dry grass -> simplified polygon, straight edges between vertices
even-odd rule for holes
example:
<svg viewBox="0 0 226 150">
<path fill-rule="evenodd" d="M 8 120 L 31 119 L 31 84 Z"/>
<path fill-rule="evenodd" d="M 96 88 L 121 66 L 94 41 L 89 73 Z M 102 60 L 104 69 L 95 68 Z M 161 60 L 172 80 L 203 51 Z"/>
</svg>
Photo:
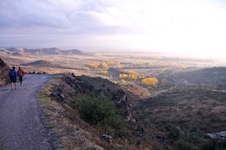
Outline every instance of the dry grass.
<svg viewBox="0 0 226 150">
<path fill-rule="evenodd" d="M 54 100 L 51 100 L 50 96 L 51 92 L 50 92 L 52 87 L 57 84 L 59 84 L 59 80 L 58 82 L 57 79 L 53 79 L 43 88 L 40 94 L 40 101 L 42 108 L 44 111 L 46 115 L 49 120 L 49 127 L 56 133 L 67 149 L 73 150 L 76 149 L 84 149 L 98 147 L 95 143 L 101 143 L 100 139 L 99 138 L 99 134 L 96 129 L 93 128 L 89 125 L 80 119 L 79 120 L 79 116 L 77 112 L 66 105 L 63 105 Z M 98 137 L 97 137 L 93 135 L 98 135 Z"/>
<path fill-rule="evenodd" d="M 179 126 L 184 129 L 189 130 L 193 128 L 193 127 L 197 127 L 201 130 L 205 132 L 213 132 L 222 131 L 226 130 L 225 124 L 226 122 L 226 117 L 225 112 L 226 108 L 226 104 L 224 100 L 226 97 L 226 93 L 213 92 L 200 89 L 187 89 L 185 90 L 173 91 L 161 94 L 153 98 L 148 99 L 140 103 L 135 106 L 137 117 L 144 121 L 147 126 L 151 123 L 157 124 L 166 123 L 172 123 Z"/>
<path fill-rule="evenodd" d="M 148 137 L 138 137 L 134 136 L 130 138 L 129 137 L 119 138 L 112 138 L 112 144 L 109 144 L 100 140 L 100 136 L 103 134 L 101 126 L 98 125 L 92 126 L 83 121 L 79 116 L 77 110 L 72 109 L 64 103 L 59 103 L 59 101 L 53 99 L 55 98 L 50 98 L 51 91 L 52 87 L 61 86 L 66 86 L 62 81 L 57 78 L 61 76 L 57 76 L 54 80 L 50 81 L 43 89 L 40 96 L 41 100 L 42 108 L 44 109 L 47 116 L 50 121 L 50 126 L 59 136 L 59 137 L 67 149 L 84 149 L 89 148 L 96 147 L 100 146 L 110 150 L 119 149 L 119 147 L 123 147 L 125 149 L 135 150 L 138 149 L 148 149 L 159 150 L 164 149 L 164 146 L 160 143 L 152 138 Z M 97 82 L 94 79 L 93 82 Z"/>
</svg>

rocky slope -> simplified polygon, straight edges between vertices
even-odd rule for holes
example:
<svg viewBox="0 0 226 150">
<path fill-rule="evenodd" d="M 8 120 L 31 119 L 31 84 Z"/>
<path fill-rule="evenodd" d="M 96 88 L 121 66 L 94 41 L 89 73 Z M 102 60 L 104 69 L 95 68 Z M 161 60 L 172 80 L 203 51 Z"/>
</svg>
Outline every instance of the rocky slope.
<svg viewBox="0 0 226 150">
<path fill-rule="evenodd" d="M 54 87 L 54 88 L 51 95 L 52 95 L 53 99 L 58 99 L 56 100 L 64 102 L 68 100 L 69 100 L 79 94 L 87 94 L 91 92 L 94 92 L 97 96 L 102 93 L 112 98 L 112 100 L 115 103 L 116 107 L 120 109 L 122 113 L 122 116 L 128 121 L 132 121 L 133 119 L 131 108 L 132 104 L 129 102 L 132 100 L 128 100 L 128 97 L 124 90 L 123 90 L 117 85 L 113 83 L 108 80 L 104 79 L 98 77 L 94 78 L 86 76 L 76 76 L 72 75 L 65 75 L 62 79 L 64 82 L 58 87 L 59 86 Z"/>
<path fill-rule="evenodd" d="M 112 83 L 109 80 L 98 77 L 80 76 L 76 76 L 73 74 L 64 74 L 56 77 L 48 86 L 44 91 L 45 95 L 48 97 L 49 101 L 47 101 L 44 107 L 47 115 L 51 122 L 50 126 L 54 126 L 54 130 L 58 133 L 60 138 L 68 149 L 76 149 L 79 145 L 82 149 L 91 148 L 95 148 L 99 150 L 106 149 L 144 149 L 163 150 L 165 145 L 155 137 L 160 133 L 153 131 L 145 131 L 143 127 L 142 128 L 134 117 L 132 108 L 135 102 L 139 102 L 138 99 L 143 98 L 144 93 L 146 94 L 145 89 L 140 95 L 135 92 L 131 94 L 133 90 L 143 91 L 141 90 L 143 89 L 136 86 L 129 86 L 124 87 L 120 85 Z M 119 109 L 127 127 L 126 130 L 128 134 L 127 136 L 125 133 L 125 137 L 121 138 L 111 134 L 106 133 L 98 127 L 100 125 L 92 125 L 86 122 L 80 118 L 76 108 L 74 108 L 72 104 L 77 103 L 80 95 L 88 95 L 92 92 L 97 97 L 102 93 L 112 101 L 114 102 L 116 108 Z M 148 138 L 148 134 L 151 134 L 152 136 Z M 130 144 L 126 143 L 130 140 Z"/>
<path fill-rule="evenodd" d="M 10 83 L 10 78 L 9 80 L 8 76 L 10 69 L 8 65 L 0 58 L 0 86 L 5 85 Z"/>
</svg>

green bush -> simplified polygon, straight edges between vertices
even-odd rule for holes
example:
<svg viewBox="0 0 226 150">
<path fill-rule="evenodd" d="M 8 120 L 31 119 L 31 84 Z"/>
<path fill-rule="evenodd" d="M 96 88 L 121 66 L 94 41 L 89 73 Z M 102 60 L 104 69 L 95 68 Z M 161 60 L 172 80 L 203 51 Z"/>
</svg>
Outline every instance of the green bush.
<svg viewBox="0 0 226 150">
<path fill-rule="evenodd" d="M 101 94 L 97 97 L 95 94 L 91 93 L 90 95 L 80 96 L 79 99 L 80 99 L 77 104 L 77 108 L 79 112 L 81 118 L 92 125 L 101 125 L 107 134 L 114 134 L 117 136 L 124 136 L 126 133 L 126 123 L 123 118 L 120 114 L 120 111 L 116 109 L 115 104 L 111 101 L 109 97 L 107 97 L 103 94 Z"/>
<path fill-rule="evenodd" d="M 204 133 L 200 131 L 197 127 L 193 127 L 195 128 L 192 128 L 188 134 L 188 139 L 193 142 L 196 143 L 196 142 L 200 142 L 201 140 L 202 138 L 203 140 L 204 134 Z"/>
<path fill-rule="evenodd" d="M 212 141 L 210 140 L 206 140 L 201 146 L 201 150 L 214 150 L 214 145 Z"/>
<path fill-rule="evenodd" d="M 201 150 L 225 150 L 226 148 L 226 139 L 223 140 L 219 139 L 210 139 L 206 140 L 203 144 L 202 143 Z"/>
<path fill-rule="evenodd" d="M 179 150 L 195 150 L 199 149 L 195 147 L 194 146 L 193 144 L 182 140 L 178 140 L 177 142 L 176 140 L 175 146 L 176 144 L 176 149 Z"/>
<path fill-rule="evenodd" d="M 162 131 L 167 133 L 167 137 L 170 139 L 175 141 L 176 140 L 180 139 L 183 135 L 183 133 L 181 129 L 180 128 L 180 127 L 175 126 L 172 124 L 167 124 L 161 127 L 161 129 Z"/>
</svg>

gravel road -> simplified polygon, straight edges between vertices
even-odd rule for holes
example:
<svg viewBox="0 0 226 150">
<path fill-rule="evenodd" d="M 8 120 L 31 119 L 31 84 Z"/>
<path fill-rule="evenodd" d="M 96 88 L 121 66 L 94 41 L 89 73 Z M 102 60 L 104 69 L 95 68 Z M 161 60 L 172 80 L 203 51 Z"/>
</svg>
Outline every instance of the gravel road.
<svg viewBox="0 0 226 150">
<path fill-rule="evenodd" d="M 12 91 L 10 85 L 0 87 L 0 150 L 48 150 L 55 149 L 51 146 L 51 142 L 48 139 L 48 132 L 41 120 L 40 113 L 40 108 L 38 104 L 38 99 L 39 93 L 44 84 L 45 84 L 53 77 L 48 75 L 26 75 L 24 78 L 23 85 L 21 86 L 17 83 L 17 89 Z"/>
</svg>

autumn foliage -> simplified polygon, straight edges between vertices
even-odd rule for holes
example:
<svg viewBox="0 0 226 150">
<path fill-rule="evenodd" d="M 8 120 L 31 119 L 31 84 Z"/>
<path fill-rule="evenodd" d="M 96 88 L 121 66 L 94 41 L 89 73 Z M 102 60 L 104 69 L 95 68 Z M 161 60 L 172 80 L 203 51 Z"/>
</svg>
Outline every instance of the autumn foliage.
<svg viewBox="0 0 226 150">
<path fill-rule="evenodd" d="M 102 62 L 101 64 L 100 62 L 100 67 L 103 68 L 108 68 L 108 64 L 106 62 Z"/>
<path fill-rule="evenodd" d="M 146 78 L 141 81 L 142 84 L 146 86 L 152 86 L 153 87 L 157 85 L 158 83 L 158 79 L 154 77 L 154 78 L 149 77 L 151 78 Z"/>
<path fill-rule="evenodd" d="M 98 62 L 93 62 L 87 66 L 89 66 L 89 67 L 93 69 L 97 69 L 99 67 L 100 63 Z"/>
<path fill-rule="evenodd" d="M 100 73 L 106 75 L 108 74 L 108 70 L 100 70 Z"/>
<path fill-rule="evenodd" d="M 110 66 L 120 66 L 120 62 L 118 61 L 107 61 L 106 63 Z"/>
<path fill-rule="evenodd" d="M 120 67 L 120 62 L 116 61 L 108 61 L 104 62 L 93 62 L 88 65 L 90 68 L 95 69 L 101 68 L 106 69 L 110 66 L 116 66 Z"/>
<path fill-rule="evenodd" d="M 127 73 L 129 74 L 122 73 L 124 74 L 120 74 L 119 77 L 120 79 L 127 80 L 137 80 L 137 74 L 133 73 Z"/>
</svg>

